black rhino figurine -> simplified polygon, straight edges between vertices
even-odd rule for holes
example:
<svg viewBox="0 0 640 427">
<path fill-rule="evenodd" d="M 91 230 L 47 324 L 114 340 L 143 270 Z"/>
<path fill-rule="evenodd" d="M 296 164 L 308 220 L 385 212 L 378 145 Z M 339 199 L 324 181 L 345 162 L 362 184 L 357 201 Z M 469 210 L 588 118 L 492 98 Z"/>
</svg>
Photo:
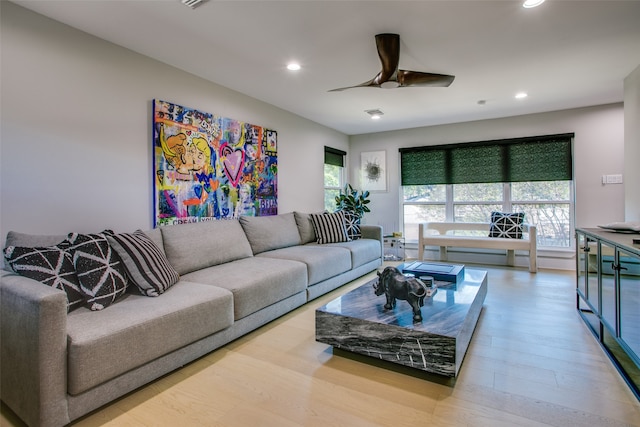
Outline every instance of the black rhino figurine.
<svg viewBox="0 0 640 427">
<path fill-rule="evenodd" d="M 379 278 L 378 283 L 373 285 L 375 291 L 375 295 L 379 296 L 385 293 L 387 302 L 384 306 L 385 309 L 393 309 L 396 305 L 396 299 L 405 300 L 410 304 L 413 310 L 413 317 L 414 321 L 422 321 L 421 311 L 420 307 L 424 306 L 424 299 L 427 294 L 427 289 L 423 282 L 413 277 L 408 277 L 403 274 L 395 267 L 390 266 L 385 268 L 382 272 L 376 272 Z"/>
</svg>

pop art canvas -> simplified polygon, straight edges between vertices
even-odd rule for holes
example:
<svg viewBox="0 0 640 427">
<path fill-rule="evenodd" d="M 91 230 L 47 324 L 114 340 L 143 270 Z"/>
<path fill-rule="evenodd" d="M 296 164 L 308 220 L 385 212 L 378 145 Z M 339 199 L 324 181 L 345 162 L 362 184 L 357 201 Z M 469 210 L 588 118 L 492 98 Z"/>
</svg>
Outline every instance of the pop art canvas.
<svg viewBox="0 0 640 427">
<path fill-rule="evenodd" d="M 159 100 L 154 100 L 153 121 L 155 225 L 160 226 L 219 219 L 237 218 L 242 215 L 261 216 L 277 214 L 277 133 L 273 130 L 204 112 Z"/>
</svg>

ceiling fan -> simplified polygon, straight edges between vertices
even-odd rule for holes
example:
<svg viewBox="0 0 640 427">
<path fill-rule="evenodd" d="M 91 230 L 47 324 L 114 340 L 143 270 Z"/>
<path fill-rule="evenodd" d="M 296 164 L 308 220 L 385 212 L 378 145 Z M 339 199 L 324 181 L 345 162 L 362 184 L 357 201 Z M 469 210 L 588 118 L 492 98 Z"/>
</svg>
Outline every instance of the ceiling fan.
<svg viewBox="0 0 640 427">
<path fill-rule="evenodd" d="M 366 82 L 353 86 L 333 89 L 328 92 L 342 91 L 351 88 L 362 87 L 374 87 L 391 88 L 416 86 L 429 87 L 448 87 L 453 81 L 455 76 L 421 72 L 398 69 L 400 46 L 400 38 L 398 34 L 383 33 L 375 36 L 378 53 L 382 66 L 382 70 L 372 79 Z"/>
</svg>

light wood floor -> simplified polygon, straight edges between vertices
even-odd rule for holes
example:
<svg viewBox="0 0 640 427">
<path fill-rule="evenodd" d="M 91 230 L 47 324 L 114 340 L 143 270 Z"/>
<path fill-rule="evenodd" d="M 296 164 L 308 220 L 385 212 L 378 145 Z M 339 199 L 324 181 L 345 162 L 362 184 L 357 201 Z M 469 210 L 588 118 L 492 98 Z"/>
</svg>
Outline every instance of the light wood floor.
<svg viewBox="0 0 640 427">
<path fill-rule="evenodd" d="M 415 375 L 407 370 L 379 366 L 375 361 L 339 352 L 314 340 L 314 309 L 338 295 L 373 278 L 373 273 L 304 306 L 252 333 L 76 422 L 77 426 L 376 426 L 630 426 L 640 426 L 640 404 L 625 384 L 575 311 L 574 294 L 575 273 L 544 270 L 532 275 L 524 269 L 489 268 L 489 290 L 481 316 L 457 380 L 444 380 L 438 376 Z M 0 421 L 4 427 L 22 425 L 4 405 Z"/>
</svg>

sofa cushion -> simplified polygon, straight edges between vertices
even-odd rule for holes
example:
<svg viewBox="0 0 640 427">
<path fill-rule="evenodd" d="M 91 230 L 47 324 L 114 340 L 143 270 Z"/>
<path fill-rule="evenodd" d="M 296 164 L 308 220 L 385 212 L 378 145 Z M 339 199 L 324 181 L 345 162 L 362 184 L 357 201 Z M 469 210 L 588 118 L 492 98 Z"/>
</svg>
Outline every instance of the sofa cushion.
<svg viewBox="0 0 640 427">
<path fill-rule="evenodd" d="M 212 266 L 226 263 L 235 260 L 253 256 L 252 249 L 237 218 L 229 220 L 209 221 L 161 227 L 166 255 L 170 262 L 181 275 Z"/>
<path fill-rule="evenodd" d="M 300 244 L 300 236 L 293 213 L 279 214 L 281 215 L 255 217 L 251 216 L 241 216 L 239 220 L 250 244 L 254 255 L 266 251 Z"/>
<path fill-rule="evenodd" d="M 159 248 L 162 253 L 162 254 L 166 256 L 166 254 L 164 250 L 164 244 L 161 231 L 159 227 L 154 229 L 146 230 L 143 231 L 146 236 L 150 238 L 153 243 Z"/>
<path fill-rule="evenodd" d="M 106 236 L 109 243 L 118 253 L 123 261 L 129 277 L 134 285 L 146 296 L 157 296 L 163 293 L 179 280 L 179 275 L 158 247 L 141 230 L 137 230 L 133 233 L 123 233 Z"/>
<path fill-rule="evenodd" d="M 352 241 L 328 244 L 325 246 L 332 246 L 344 248 L 349 250 L 351 254 L 352 269 L 354 269 L 377 259 L 381 259 L 381 250 L 380 241 L 372 239 L 358 239 Z"/>
<path fill-rule="evenodd" d="M 53 246 L 64 241 L 67 236 L 65 235 L 38 235 L 9 231 L 7 234 L 5 247 L 11 246 L 28 247 L 42 247 Z"/>
<path fill-rule="evenodd" d="M 523 237 L 523 223 L 525 214 L 521 212 L 519 213 L 512 213 L 492 212 L 490 226 L 489 237 L 511 238 L 522 239 Z"/>
<path fill-rule="evenodd" d="M 128 371 L 200 339 L 222 330 L 233 323 L 233 298 L 229 291 L 217 287 L 181 281 L 157 298 L 128 294 L 107 310 L 93 311 L 83 308 L 75 311 L 68 316 L 67 322 L 68 344 L 68 393 L 76 395 Z"/>
<path fill-rule="evenodd" d="M 275 258 L 299 261 L 307 265 L 308 281 L 309 286 L 313 285 L 317 283 L 345 272 L 352 268 L 351 259 L 351 254 L 348 249 L 339 247 L 332 247 L 328 245 L 310 244 L 306 245 L 280 249 L 259 254 L 258 257 Z"/>
<path fill-rule="evenodd" d="M 110 229 L 101 233 L 93 234 L 70 233 L 67 239 L 69 246 L 68 251 L 72 254 L 74 267 L 81 287 L 81 291 L 85 294 L 87 307 L 93 310 L 100 310 L 109 306 L 125 293 L 128 283 L 128 277 L 124 265 L 116 252 L 109 244 L 106 238 L 107 234 L 114 234 Z"/>
<path fill-rule="evenodd" d="M 310 214 L 298 212 L 294 212 L 294 216 L 299 233 L 300 234 L 301 244 L 306 244 L 317 240 L 311 219 Z"/>
<path fill-rule="evenodd" d="M 67 297 L 67 311 L 70 312 L 82 306 L 86 299 L 80 288 L 80 284 L 74 267 L 71 254 L 67 250 L 68 242 L 62 242 L 57 245 L 44 247 L 25 247 L 9 246 L 4 249 L 5 258 L 13 270 L 19 274 L 65 292 Z"/>
<path fill-rule="evenodd" d="M 217 286 L 227 289 L 233 293 L 234 311 L 234 319 L 238 320 L 284 299 L 306 290 L 307 282 L 307 272 L 305 264 L 296 261 L 251 257 L 211 267 L 190 273 L 183 276 L 184 280 Z"/>
<path fill-rule="evenodd" d="M 344 212 L 340 211 L 334 213 L 310 214 L 311 219 L 317 239 L 317 243 L 322 244 L 349 241 L 349 239 L 346 228 Z"/>
</svg>

